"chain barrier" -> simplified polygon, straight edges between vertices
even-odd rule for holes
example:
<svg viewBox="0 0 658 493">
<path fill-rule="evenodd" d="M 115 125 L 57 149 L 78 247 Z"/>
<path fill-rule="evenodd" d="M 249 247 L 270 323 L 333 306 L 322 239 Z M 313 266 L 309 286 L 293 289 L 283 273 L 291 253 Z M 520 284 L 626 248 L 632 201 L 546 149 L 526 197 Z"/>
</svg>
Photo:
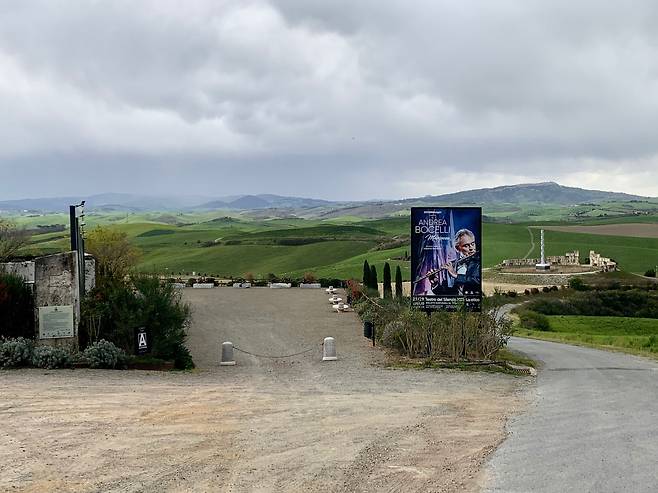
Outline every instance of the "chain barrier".
<svg viewBox="0 0 658 493">
<path fill-rule="evenodd" d="M 265 355 L 253 353 L 242 349 L 236 346 L 233 346 L 234 350 L 236 350 L 246 354 L 257 357 L 273 359 L 281 359 L 296 356 L 307 353 L 313 351 L 317 349 L 317 347 L 312 347 L 303 351 L 296 353 L 288 355 L 277 356 Z M 320 343 L 320 348 L 322 345 Z"/>
</svg>

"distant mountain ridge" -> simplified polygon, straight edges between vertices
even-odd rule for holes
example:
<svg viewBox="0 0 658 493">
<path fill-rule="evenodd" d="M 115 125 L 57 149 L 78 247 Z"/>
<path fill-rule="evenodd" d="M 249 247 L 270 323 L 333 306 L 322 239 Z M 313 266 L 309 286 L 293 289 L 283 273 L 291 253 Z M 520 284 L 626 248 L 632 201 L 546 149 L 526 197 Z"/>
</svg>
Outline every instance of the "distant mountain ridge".
<svg viewBox="0 0 658 493">
<path fill-rule="evenodd" d="M 402 209 L 416 205 L 489 205 L 512 204 L 573 205 L 594 202 L 644 200 L 648 198 L 636 195 L 563 186 L 553 182 L 511 185 L 463 191 L 447 194 L 395 200 L 340 202 L 309 198 L 280 196 L 272 194 L 242 195 L 215 198 L 197 195 L 181 196 L 146 196 L 134 194 L 110 193 L 98 194 L 85 197 L 57 197 L 0 201 L 0 211 L 15 212 L 29 211 L 40 212 L 67 212 L 69 205 L 78 203 L 84 198 L 88 209 L 105 212 L 114 211 L 191 211 L 200 210 L 277 211 L 283 215 L 294 215 L 294 211 L 302 210 L 325 217 L 329 217 L 346 214 L 370 216 L 374 214 L 379 216 L 398 212 Z"/>
<path fill-rule="evenodd" d="M 464 191 L 434 196 L 427 196 L 414 199 L 407 199 L 403 202 L 412 202 L 443 203 L 455 205 L 466 204 L 482 205 L 535 203 L 540 204 L 549 204 L 572 205 L 590 202 L 611 201 L 618 200 L 622 201 L 648 199 L 645 197 L 617 192 L 593 190 L 564 186 L 554 182 L 542 182 L 540 183 L 510 185 Z"/>
<path fill-rule="evenodd" d="M 133 194 L 113 193 L 105 193 L 88 196 L 68 197 L 34 198 L 0 201 L 0 211 L 17 212 L 25 211 L 44 212 L 67 212 L 69 205 L 78 204 L 83 199 L 88 210 L 94 210 L 106 212 L 115 211 L 128 211 L 132 212 L 149 211 L 214 210 L 220 209 L 235 210 L 248 210 L 282 208 L 302 209 L 334 205 L 340 203 L 319 199 L 281 196 L 272 194 L 250 195 L 239 195 L 214 199 L 203 196 L 145 196 Z"/>
</svg>

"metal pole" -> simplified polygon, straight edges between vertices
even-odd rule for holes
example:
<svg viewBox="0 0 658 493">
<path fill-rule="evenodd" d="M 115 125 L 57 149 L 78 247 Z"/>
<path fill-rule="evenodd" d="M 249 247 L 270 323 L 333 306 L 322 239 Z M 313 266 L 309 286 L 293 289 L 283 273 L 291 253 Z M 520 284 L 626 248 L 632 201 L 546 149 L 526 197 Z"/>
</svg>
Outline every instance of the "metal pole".
<svg viewBox="0 0 658 493">
<path fill-rule="evenodd" d="M 69 211 L 70 209 L 70 232 L 71 246 L 71 250 L 77 251 L 77 240 L 78 236 L 77 225 L 76 210 L 76 206 L 70 206 Z"/>
</svg>

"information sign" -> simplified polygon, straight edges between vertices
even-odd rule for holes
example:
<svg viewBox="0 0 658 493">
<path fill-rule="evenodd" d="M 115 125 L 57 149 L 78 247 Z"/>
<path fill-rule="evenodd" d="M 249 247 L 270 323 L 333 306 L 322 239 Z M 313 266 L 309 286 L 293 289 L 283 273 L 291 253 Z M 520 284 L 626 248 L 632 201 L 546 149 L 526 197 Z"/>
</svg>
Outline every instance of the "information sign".
<svg viewBox="0 0 658 493">
<path fill-rule="evenodd" d="M 39 320 L 39 339 L 63 338 L 74 337 L 74 331 L 73 308 L 72 304 L 62 306 L 47 306 L 38 308 Z"/>
</svg>

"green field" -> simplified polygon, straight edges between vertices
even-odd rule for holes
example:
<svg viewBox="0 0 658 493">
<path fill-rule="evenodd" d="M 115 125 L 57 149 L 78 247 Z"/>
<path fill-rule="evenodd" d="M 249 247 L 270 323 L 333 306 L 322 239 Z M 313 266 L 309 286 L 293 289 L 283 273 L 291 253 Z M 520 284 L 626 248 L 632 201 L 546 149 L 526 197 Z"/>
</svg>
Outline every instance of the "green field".
<svg viewBox="0 0 658 493">
<path fill-rule="evenodd" d="M 650 355 L 656 357 L 658 353 L 658 319 L 615 317 L 585 316 L 548 316 L 551 331 L 541 331 L 518 328 L 515 335 L 559 342 L 563 342 L 594 347 L 619 350 L 636 354 Z"/>
<path fill-rule="evenodd" d="M 139 270 L 172 274 L 198 272 L 218 276 L 241 276 L 248 271 L 259 277 L 271 273 L 281 276 L 300 276 L 310 270 L 320 277 L 361 278 L 363 260 L 376 266 L 381 276 L 384 262 L 400 266 L 405 280 L 409 278 L 409 262 L 391 259 L 403 257 L 409 249 L 409 218 L 398 216 L 371 220 L 350 216 L 325 220 L 296 218 L 272 219 L 255 219 L 237 213 L 215 212 L 171 213 L 154 212 L 144 213 L 91 213 L 87 215 L 88 230 L 99 224 L 122 230 L 142 252 Z M 591 249 L 617 260 L 622 270 L 639 273 L 658 263 L 658 239 L 597 235 L 546 231 L 547 255 L 560 255 L 577 248 L 584 259 Z M 483 226 L 483 267 L 492 267 L 506 258 L 518 258 L 526 255 L 531 247 L 528 226 L 538 226 L 536 222 L 509 224 L 485 222 Z M 66 250 L 68 245 L 68 231 L 34 235 L 25 254 L 43 254 Z M 69 217 L 64 214 L 18 216 L 15 220 L 22 226 L 34 229 L 37 225 L 66 224 Z M 522 206 L 498 206 L 491 215 L 535 212 L 544 219 L 552 209 Z M 530 256 L 539 257 L 539 230 L 533 229 L 536 245 Z M 610 217 L 588 219 L 588 224 L 599 224 L 612 221 Z M 639 216 L 636 221 L 648 221 L 653 216 Z M 627 217 L 619 217 L 619 222 L 626 221 Z M 554 221 L 549 224 L 569 224 Z"/>
</svg>

